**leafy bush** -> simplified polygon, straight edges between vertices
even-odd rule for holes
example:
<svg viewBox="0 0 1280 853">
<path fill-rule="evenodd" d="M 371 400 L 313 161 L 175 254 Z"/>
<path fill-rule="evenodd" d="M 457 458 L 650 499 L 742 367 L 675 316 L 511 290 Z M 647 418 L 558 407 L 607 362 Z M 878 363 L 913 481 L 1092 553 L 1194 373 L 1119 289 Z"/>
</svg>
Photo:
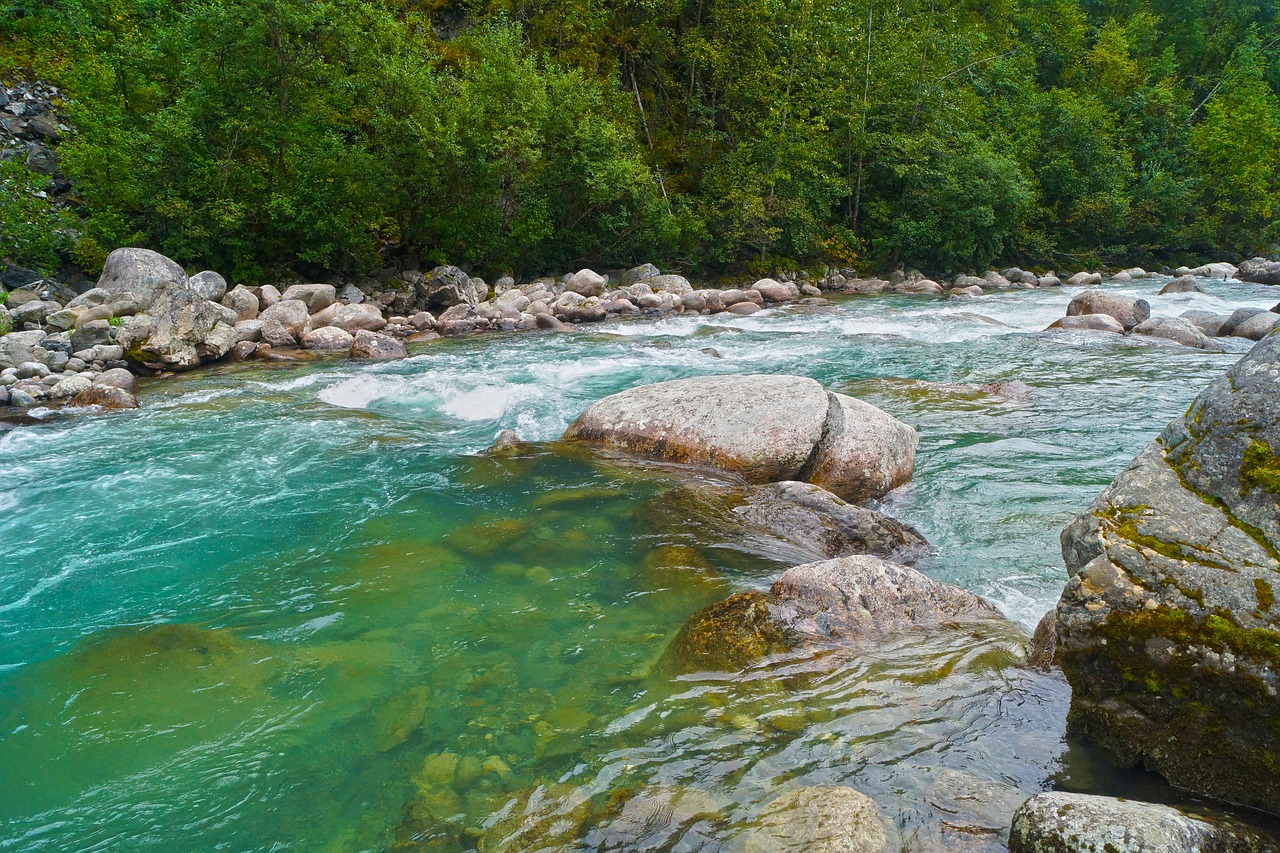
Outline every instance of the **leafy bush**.
<svg viewBox="0 0 1280 853">
<path fill-rule="evenodd" d="M 0 257 L 22 266 L 30 267 L 42 273 L 50 273 L 60 265 L 62 256 L 73 246 L 75 221 L 71 215 L 57 207 L 46 195 L 48 179 L 30 172 L 19 160 L 0 160 Z"/>
</svg>

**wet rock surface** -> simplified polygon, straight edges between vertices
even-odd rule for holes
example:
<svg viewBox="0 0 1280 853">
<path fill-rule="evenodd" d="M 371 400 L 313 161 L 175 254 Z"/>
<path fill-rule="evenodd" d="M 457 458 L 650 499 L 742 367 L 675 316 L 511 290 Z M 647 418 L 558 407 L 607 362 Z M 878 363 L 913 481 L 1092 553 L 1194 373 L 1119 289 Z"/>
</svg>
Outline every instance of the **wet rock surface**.
<svg viewBox="0 0 1280 853">
<path fill-rule="evenodd" d="M 683 669 L 739 669 L 763 657 L 811 645 L 872 643 L 906 633 L 981 622 L 1005 622 L 1004 618 L 992 604 L 960 588 L 936 581 L 909 567 L 868 556 L 852 556 L 796 566 L 784 572 L 767 592 L 748 591 L 714 604 L 692 616 L 668 649 L 668 658 Z"/>
<path fill-rule="evenodd" d="M 1144 765 L 1190 791 L 1265 809 L 1280 810 L 1280 775 L 1273 758 L 1280 749 L 1280 704 L 1275 687 L 1280 678 L 1280 621 L 1273 588 L 1280 571 L 1280 458 L 1280 335 L 1268 337 L 1198 397 L 1185 416 L 1175 421 L 1062 533 L 1062 550 L 1071 576 L 1057 609 L 1057 656 L 1073 688 L 1071 723 L 1076 731 L 1101 743 L 1118 762 Z"/>
<path fill-rule="evenodd" d="M 1090 795 L 1053 792 L 1034 796 L 1019 808 L 1011 823 L 1009 853 L 1272 853 L 1280 849 L 1271 838 L 1225 817 L 1188 812 L 1169 806 Z"/>
<path fill-rule="evenodd" d="M 725 469 L 756 483 L 809 479 L 848 500 L 864 500 L 878 497 L 910 480 L 917 440 L 914 430 L 866 403 L 825 391 L 817 382 L 803 377 L 760 375 L 691 378 L 637 387 L 594 403 L 566 430 L 565 438 L 676 462 Z"/>
</svg>

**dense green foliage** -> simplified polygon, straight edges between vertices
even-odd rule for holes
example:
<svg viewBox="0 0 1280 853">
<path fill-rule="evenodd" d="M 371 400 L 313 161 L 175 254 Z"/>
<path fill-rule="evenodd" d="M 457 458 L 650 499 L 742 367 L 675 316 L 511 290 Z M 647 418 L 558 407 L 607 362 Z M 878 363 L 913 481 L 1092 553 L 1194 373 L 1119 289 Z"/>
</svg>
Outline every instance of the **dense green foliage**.
<svg viewBox="0 0 1280 853">
<path fill-rule="evenodd" d="M 642 260 L 701 267 L 822 262 L 871 266 L 901 261 L 936 270 L 982 267 L 998 259 L 1065 266 L 1111 260 L 1178 259 L 1268 251 L 1280 238 L 1275 216 L 1280 200 L 1280 15 L 1274 0 L 996 0 L 835 0 L 520 0 L 419 5 L 395 0 L 18 0 L 0 29 L 11 57 L 66 87 L 75 134 L 60 150 L 85 222 L 77 257 L 89 264 L 114 245 L 140 242 L 245 279 L 279 270 L 366 269 L 397 253 L 495 271 L 541 272 L 587 262 L 619 266 Z"/>
</svg>

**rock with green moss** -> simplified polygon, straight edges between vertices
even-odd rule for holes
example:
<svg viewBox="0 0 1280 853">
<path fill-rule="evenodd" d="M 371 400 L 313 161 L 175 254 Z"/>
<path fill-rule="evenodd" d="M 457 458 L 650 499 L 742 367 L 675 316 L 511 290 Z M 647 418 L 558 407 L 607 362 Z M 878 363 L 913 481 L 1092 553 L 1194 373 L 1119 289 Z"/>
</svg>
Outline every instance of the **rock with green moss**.
<svg viewBox="0 0 1280 853">
<path fill-rule="evenodd" d="M 1034 796 L 1019 808 L 1011 823 L 1009 850 L 1013 853 L 1274 853 L 1278 849 L 1273 840 L 1261 833 L 1223 816 L 1204 813 L 1191 813 L 1169 806 L 1091 795 L 1051 792 Z"/>
<path fill-rule="evenodd" d="M 767 592 L 753 591 L 740 593 L 693 614 L 666 652 L 668 660 L 684 670 L 738 670 L 764 657 L 812 645 L 873 643 L 896 635 L 983 622 L 1008 623 L 994 606 L 972 593 L 928 577 L 910 567 L 862 555 L 804 564 L 785 571 Z"/>
<path fill-rule="evenodd" d="M 1100 743 L 1121 763 L 1152 768 L 1178 786 L 1206 795 L 1274 811 L 1280 809 L 1280 617 L 1275 606 L 1275 585 L 1280 582 L 1280 406 L 1280 335 L 1271 335 L 1198 397 L 1185 416 L 1175 421 L 1062 534 L 1063 555 L 1071 577 L 1057 609 L 1057 658 L 1074 689 L 1069 722 L 1075 731 Z"/>
</svg>

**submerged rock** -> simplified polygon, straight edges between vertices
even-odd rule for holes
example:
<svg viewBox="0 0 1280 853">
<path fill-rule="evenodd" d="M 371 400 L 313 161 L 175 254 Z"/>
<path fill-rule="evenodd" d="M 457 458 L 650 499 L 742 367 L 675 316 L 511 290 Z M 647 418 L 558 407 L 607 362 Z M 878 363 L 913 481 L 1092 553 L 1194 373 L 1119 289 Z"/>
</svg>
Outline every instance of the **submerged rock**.
<svg viewBox="0 0 1280 853">
<path fill-rule="evenodd" d="M 722 542 L 776 559 L 798 563 L 866 553 L 896 562 L 912 563 L 928 554 L 928 543 L 914 528 L 874 511 L 847 503 L 830 492 L 810 483 L 785 481 L 761 486 L 730 487 L 707 484 L 685 486 L 660 495 L 643 509 L 640 517 L 664 532 L 684 532 L 703 542 Z"/>
<path fill-rule="evenodd" d="M 1057 792 L 1049 792 L 1032 797 L 1015 812 L 1010 831 L 1009 853 L 1152 853 L 1274 853 L 1278 848 L 1272 840 L 1232 820 L 1189 813 L 1170 806 L 1098 796 Z"/>
<path fill-rule="evenodd" d="M 782 794 L 764 807 L 756 824 L 747 833 L 742 853 L 883 853 L 888 845 L 883 816 L 874 801 L 855 789 L 842 786 L 813 786 L 799 788 Z"/>
<path fill-rule="evenodd" d="M 935 629 L 941 625 L 1005 619 L 994 606 L 970 592 L 929 578 L 909 567 L 868 556 L 851 556 L 793 567 L 782 574 L 768 592 L 749 591 L 704 608 L 689 619 L 668 649 L 668 657 L 682 669 L 739 669 L 761 658 L 813 644 L 871 642 L 921 629 Z"/>
<path fill-rule="evenodd" d="M 1280 696 L 1280 618 L 1274 588 L 1280 568 L 1280 349 L 1280 336 L 1268 337 L 1198 397 L 1186 415 L 1170 424 L 1062 535 L 1063 556 L 1071 576 L 1057 609 L 1058 659 L 1073 689 L 1070 723 L 1075 731 L 1100 743 L 1122 764 L 1141 764 L 1193 792 L 1280 812 Z"/>
<path fill-rule="evenodd" d="M 636 387 L 594 403 L 567 430 L 564 437 L 660 459 L 729 470 L 755 483 L 802 479 L 819 485 L 850 501 L 876 498 L 910 480 L 917 440 L 915 431 L 870 404 L 826 391 L 812 379 L 794 376 L 752 375 L 703 377 Z"/>
</svg>

